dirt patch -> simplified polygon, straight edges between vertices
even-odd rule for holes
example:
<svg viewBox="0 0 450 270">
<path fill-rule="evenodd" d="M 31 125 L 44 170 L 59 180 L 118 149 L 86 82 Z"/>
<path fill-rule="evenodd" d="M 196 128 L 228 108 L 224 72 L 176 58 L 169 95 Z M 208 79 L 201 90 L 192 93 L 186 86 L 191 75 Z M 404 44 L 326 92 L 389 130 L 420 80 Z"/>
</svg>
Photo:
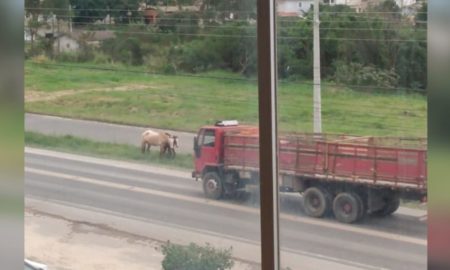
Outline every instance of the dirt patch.
<svg viewBox="0 0 450 270">
<path fill-rule="evenodd" d="M 25 90 L 25 102 L 32 102 L 49 101 L 57 99 L 64 97 L 78 94 L 98 92 L 119 92 L 136 91 L 141 91 L 147 89 L 154 89 L 157 87 L 148 85 L 136 84 L 127 84 L 129 85 L 124 85 L 112 87 L 97 88 L 77 90 L 73 89 L 64 90 L 53 92 L 47 92 L 32 90 Z M 160 89 L 159 85 L 157 89 Z"/>
<path fill-rule="evenodd" d="M 30 208 L 26 208 L 25 215 L 25 257 L 48 265 L 51 270 L 97 270 L 101 269 L 110 270 L 137 270 L 162 269 L 161 264 L 163 257 L 161 250 L 162 242 L 146 237 L 122 231 L 100 224 L 94 224 L 87 222 L 81 222 L 68 219 L 61 216 L 46 213 Z M 260 265 L 236 261 L 233 270 L 253 270 L 260 269 Z"/>
</svg>

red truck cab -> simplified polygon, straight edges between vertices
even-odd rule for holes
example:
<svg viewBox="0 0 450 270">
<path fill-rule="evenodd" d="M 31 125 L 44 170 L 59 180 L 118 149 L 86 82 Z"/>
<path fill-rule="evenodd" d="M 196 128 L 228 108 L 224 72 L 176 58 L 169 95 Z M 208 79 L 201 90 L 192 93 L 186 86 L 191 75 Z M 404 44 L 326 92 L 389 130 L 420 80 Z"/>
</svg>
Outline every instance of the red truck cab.
<svg viewBox="0 0 450 270">
<path fill-rule="evenodd" d="M 197 135 L 194 139 L 194 166 L 195 170 L 191 173 L 193 178 L 200 178 L 205 171 L 206 168 L 219 168 L 223 166 L 224 156 L 224 148 L 223 146 L 225 133 L 232 131 L 238 131 L 246 127 L 239 125 L 238 121 L 232 120 L 220 121 L 215 124 L 201 127 Z"/>
</svg>

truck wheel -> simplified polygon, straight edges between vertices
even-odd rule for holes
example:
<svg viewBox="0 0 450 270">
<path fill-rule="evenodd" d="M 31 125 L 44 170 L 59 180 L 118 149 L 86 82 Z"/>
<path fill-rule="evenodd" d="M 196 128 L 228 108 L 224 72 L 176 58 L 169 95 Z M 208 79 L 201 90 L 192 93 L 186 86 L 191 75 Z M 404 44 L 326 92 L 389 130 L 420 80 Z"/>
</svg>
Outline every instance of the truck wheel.
<svg viewBox="0 0 450 270">
<path fill-rule="evenodd" d="M 367 212 L 367 208 L 366 206 L 367 204 L 362 200 L 367 198 L 361 196 L 361 195 L 355 193 L 356 196 L 355 197 L 358 201 L 359 206 L 359 211 L 357 220 L 360 220 L 364 218 Z"/>
<path fill-rule="evenodd" d="M 333 202 L 333 211 L 335 216 L 338 221 L 345 223 L 352 223 L 357 221 L 363 216 L 364 212 L 364 206 L 362 200 L 358 194 L 354 193 L 342 192 L 336 196 Z"/>
<path fill-rule="evenodd" d="M 329 211 L 331 204 L 331 195 L 324 189 L 316 187 L 309 187 L 305 192 L 303 196 L 303 202 L 305 213 L 309 216 L 318 218 L 322 217 Z"/>
<path fill-rule="evenodd" d="M 400 200 L 398 197 L 394 196 L 388 199 L 384 207 L 372 213 L 375 216 L 384 217 L 390 215 L 396 211 L 399 208 L 400 204 Z"/>
<path fill-rule="evenodd" d="M 210 199 L 214 199 L 217 200 L 221 198 L 223 194 L 223 184 L 221 179 L 217 173 L 215 172 L 209 172 L 204 175 L 203 180 L 203 187 L 205 196 Z"/>
</svg>

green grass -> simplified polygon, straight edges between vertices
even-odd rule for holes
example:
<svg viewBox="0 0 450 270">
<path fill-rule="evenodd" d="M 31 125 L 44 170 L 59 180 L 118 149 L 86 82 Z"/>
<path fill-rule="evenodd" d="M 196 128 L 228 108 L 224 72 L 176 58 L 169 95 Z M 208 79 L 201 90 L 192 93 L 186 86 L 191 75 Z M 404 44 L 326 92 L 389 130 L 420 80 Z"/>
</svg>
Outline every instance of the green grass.
<svg viewBox="0 0 450 270">
<path fill-rule="evenodd" d="M 39 65 L 27 62 L 25 66 L 25 91 L 32 91 L 47 95 L 51 95 L 64 90 L 73 90 L 74 94 L 45 101 L 26 102 L 25 111 L 69 117 L 88 119 L 127 124 L 149 126 L 178 130 L 195 131 L 201 126 L 222 119 L 236 119 L 243 123 L 250 124 L 258 124 L 257 87 L 255 80 L 224 80 L 216 77 L 224 77 L 243 78 L 227 72 L 212 72 L 199 75 L 204 77 L 157 75 L 148 75 L 141 72 L 145 69 L 132 68 L 141 73 L 91 70 L 85 68 L 94 64 L 69 64 L 77 67 L 56 67 Z M 322 87 L 322 111 L 323 131 L 329 133 L 342 133 L 360 135 L 420 136 L 425 138 L 427 131 L 426 127 L 427 105 L 426 97 L 414 94 L 389 93 L 365 93 L 327 85 Z M 282 131 L 291 132 L 312 132 L 312 86 L 311 82 L 282 82 L 279 87 L 279 125 Z M 129 91 L 96 91 L 75 93 L 76 91 L 90 89 L 107 88 L 113 86 L 129 86 Z"/>
<path fill-rule="evenodd" d="M 193 165 L 192 155 L 181 154 L 177 154 L 174 159 L 162 158 L 159 157 L 159 151 L 153 151 L 149 154 L 142 154 L 139 148 L 131 145 L 97 142 L 86 139 L 69 136 L 52 136 L 31 132 L 25 132 L 25 143 L 27 146 L 31 146 L 54 150 L 64 151 L 72 153 L 84 154 L 112 159 L 144 162 L 156 165 L 161 165 L 165 167 L 169 167 L 187 169 L 192 169 Z"/>
</svg>

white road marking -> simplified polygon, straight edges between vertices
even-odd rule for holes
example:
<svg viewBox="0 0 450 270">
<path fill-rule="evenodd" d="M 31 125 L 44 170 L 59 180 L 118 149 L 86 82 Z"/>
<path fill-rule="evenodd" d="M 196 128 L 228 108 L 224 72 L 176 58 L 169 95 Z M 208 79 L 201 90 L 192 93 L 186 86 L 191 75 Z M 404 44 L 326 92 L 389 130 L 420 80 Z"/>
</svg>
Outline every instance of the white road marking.
<svg viewBox="0 0 450 270">
<path fill-rule="evenodd" d="M 79 176 L 60 173 L 26 167 L 25 168 L 25 172 L 26 172 L 55 177 L 72 181 L 76 181 L 124 190 L 129 190 L 133 187 L 133 192 L 138 192 L 151 195 L 169 198 L 195 203 L 208 204 L 214 206 L 232 210 L 237 210 L 248 213 L 259 215 L 259 210 L 253 208 L 242 206 L 229 204 L 217 201 L 171 193 L 144 188 L 131 186 L 117 183 L 106 182 L 101 180 Z M 350 225 L 337 223 L 332 223 L 321 220 L 283 214 L 279 216 L 283 219 L 306 224 L 319 226 L 354 233 L 376 237 L 418 245 L 427 246 L 427 240 L 390 233 L 361 228 Z"/>
</svg>

